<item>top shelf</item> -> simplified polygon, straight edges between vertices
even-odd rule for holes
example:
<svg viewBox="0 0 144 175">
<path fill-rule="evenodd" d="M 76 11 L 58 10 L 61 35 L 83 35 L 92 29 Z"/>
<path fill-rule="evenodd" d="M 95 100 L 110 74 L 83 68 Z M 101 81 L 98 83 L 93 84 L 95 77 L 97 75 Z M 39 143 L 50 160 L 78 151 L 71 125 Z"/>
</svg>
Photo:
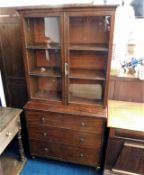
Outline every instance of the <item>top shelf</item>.
<svg viewBox="0 0 144 175">
<path fill-rule="evenodd" d="M 108 52 L 108 46 L 103 44 L 104 45 L 100 44 L 73 44 L 69 46 L 69 50 L 85 51 L 97 51 Z"/>
<path fill-rule="evenodd" d="M 68 47 L 69 50 L 82 51 L 95 51 L 108 52 L 108 48 L 107 45 L 90 44 L 89 44 L 73 44 Z M 27 45 L 26 49 L 27 47 L 27 49 L 38 50 L 58 50 L 60 49 L 60 45 L 61 44 L 55 43 L 50 45 L 44 44 L 31 44 Z"/>
<path fill-rule="evenodd" d="M 57 50 L 58 49 L 59 51 L 60 47 L 60 44 L 59 43 L 56 43 L 52 44 L 31 44 L 27 45 L 26 49 L 27 47 L 27 49 L 40 50 L 48 50 L 46 49 L 51 50 Z"/>
</svg>

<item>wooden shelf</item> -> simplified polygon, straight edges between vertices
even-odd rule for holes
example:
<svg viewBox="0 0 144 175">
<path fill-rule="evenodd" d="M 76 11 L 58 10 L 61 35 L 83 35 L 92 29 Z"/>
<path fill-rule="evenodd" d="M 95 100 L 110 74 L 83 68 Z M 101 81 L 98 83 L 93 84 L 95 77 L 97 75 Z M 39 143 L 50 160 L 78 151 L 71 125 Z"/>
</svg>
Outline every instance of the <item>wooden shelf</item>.
<svg viewBox="0 0 144 175">
<path fill-rule="evenodd" d="M 100 80 L 105 81 L 105 72 L 102 70 L 94 70 L 80 69 L 70 69 L 70 73 L 69 78 L 78 79 L 93 80 Z"/>
<path fill-rule="evenodd" d="M 48 50 L 46 49 L 51 50 L 59 50 L 60 48 L 60 44 L 59 43 L 55 43 L 50 45 L 44 44 L 35 44 L 27 45 L 26 49 L 27 47 L 27 49 L 40 50 Z"/>
<path fill-rule="evenodd" d="M 1 162 L 4 173 L 4 175 L 19 175 L 26 162 L 26 158 L 24 161 L 20 161 L 18 157 L 15 156 L 15 157 L 12 155 L 7 155 L 3 154 L 0 159 L 2 163 Z"/>
<path fill-rule="evenodd" d="M 58 92 L 55 91 L 51 92 L 53 91 L 39 90 L 38 91 L 37 90 L 33 96 L 32 94 L 32 98 L 35 99 L 41 99 L 48 100 L 61 101 L 61 92 L 56 91 Z"/>
<path fill-rule="evenodd" d="M 69 102 L 71 103 L 84 104 L 102 104 L 102 100 L 93 99 L 89 99 L 80 97 L 77 97 L 69 96 Z"/>
<path fill-rule="evenodd" d="M 96 44 L 73 44 L 69 46 L 69 50 L 85 51 L 95 51 L 108 52 L 108 48 L 107 45 L 103 45 L 99 44 L 100 45 Z"/>
<path fill-rule="evenodd" d="M 60 70 L 60 68 L 53 68 L 41 67 L 37 67 L 39 68 L 32 69 L 29 74 L 31 75 L 40 76 L 55 77 L 61 77 Z"/>
<path fill-rule="evenodd" d="M 84 103 L 91 104 L 95 104 L 99 102 L 102 102 L 102 86 L 99 84 L 86 84 L 85 79 L 84 81 L 78 84 L 78 83 L 74 81 L 71 83 L 70 81 L 69 92 L 69 100 L 77 103 Z M 85 84 L 80 84 L 83 83 L 84 83 L 85 81 Z"/>
</svg>

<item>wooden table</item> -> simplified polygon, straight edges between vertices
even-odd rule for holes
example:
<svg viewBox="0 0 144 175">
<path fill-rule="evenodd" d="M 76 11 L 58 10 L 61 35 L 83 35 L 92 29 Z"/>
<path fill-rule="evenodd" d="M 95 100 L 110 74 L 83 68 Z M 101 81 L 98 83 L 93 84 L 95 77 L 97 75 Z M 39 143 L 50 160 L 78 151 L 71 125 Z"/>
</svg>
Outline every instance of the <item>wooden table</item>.
<svg viewBox="0 0 144 175">
<path fill-rule="evenodd" d="M 139 103 L 127 102 L 110 100 L 108 104 L 108 126 L 110 129 L 109 137 L 106 155 L 104 170 L 104 175 L 119 175 L 117 174 L 126 175 L 144 175 L 144 105 L 143 103 Z"/>
<path fill-rule="evenodd" d="M 0 154 L 1 156 L 3 152 L 7 146 L 17 134 L 18 142 L 19 152 L 20 156 L 20 160 L 23 162 L 25 162 L 24 150 L 23 147 L 21 133 L 20 112 L 21 114 L 22 110 L 20 109 L 5 107 L 0 107 Z M 0 175 L 6 175 L 8 173 L 7 170 L 10 165 L 7 165 L 7 168 L 3 169 L 3 167 L 1 161 L 0 162 Z M 9 171 L 11 171 L 10 174 L 12 175 L 12 170 Z M 3 161 L 6 162 L 6 161 L 7 160 Z M 15 174 L 16 175 L 16 171 Z"/>
</svg>

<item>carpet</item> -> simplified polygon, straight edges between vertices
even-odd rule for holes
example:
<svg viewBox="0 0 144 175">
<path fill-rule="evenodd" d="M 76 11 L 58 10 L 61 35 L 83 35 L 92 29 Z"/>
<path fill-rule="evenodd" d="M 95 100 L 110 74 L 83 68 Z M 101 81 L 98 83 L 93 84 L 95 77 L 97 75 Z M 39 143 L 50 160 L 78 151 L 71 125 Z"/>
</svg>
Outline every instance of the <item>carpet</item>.
<svg viewBox="0 0 144 175">
<path fill-rule="evenodd" d="M 25 165 L 20 174 L 21 175 L 99 175 L 103 174 L 101 172 L 97 172 L 95 168 L 86 166 L 78 165 L 70 163 L 66 163 L 59 161 L 52 160 L 46 159 L 37 158 L 35 159 L 28 158 L 28 159 Z"/>
</svg>

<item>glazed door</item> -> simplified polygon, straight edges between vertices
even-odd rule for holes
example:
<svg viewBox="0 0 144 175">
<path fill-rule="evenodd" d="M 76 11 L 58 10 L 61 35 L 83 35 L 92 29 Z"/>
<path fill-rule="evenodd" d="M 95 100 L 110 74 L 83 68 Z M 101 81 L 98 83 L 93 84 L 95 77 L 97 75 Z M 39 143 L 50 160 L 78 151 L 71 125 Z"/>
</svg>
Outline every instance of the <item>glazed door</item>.
<svg viewBox="0 0 144 175">
<path fill-rule="evenodd" d="M 25 42 L 26 58 L 25 62 L 27 71 L 26 72 L 27 80 L 29 95 L 31 99 L 45 100 L 56 101 L 63 101 L 64 97 L 62 90 L 64 85 L 63 84 L 64 80 L 62 76 L 63 72 L 63 19 L 63 15 L 60 13 L 43 13 L 45 14 L 39 13 L 32 13 L 29 15 L 24 17 L 24 26 Z"/>
<path fill-rule="evenodd" d="M 87 104 L 96 105 L 94 104 L 102 105 L 106 99 L 106 91 L 108 80 L 108 76 L 110 54 L 109 49 L 110 51 L 111 20 L 111 14 L 108 12 L 90 12 L 83 13 L 85 12 L 71 12 L 66 14 L 67 27 L 66 37 L 67 41 L 66 52 L 66 64 L 65 64 L 67 72 L 67 79 L 68 77 L 67 86 L 68 95 L 67 97 L 68 103 Z"/>
</svg>

